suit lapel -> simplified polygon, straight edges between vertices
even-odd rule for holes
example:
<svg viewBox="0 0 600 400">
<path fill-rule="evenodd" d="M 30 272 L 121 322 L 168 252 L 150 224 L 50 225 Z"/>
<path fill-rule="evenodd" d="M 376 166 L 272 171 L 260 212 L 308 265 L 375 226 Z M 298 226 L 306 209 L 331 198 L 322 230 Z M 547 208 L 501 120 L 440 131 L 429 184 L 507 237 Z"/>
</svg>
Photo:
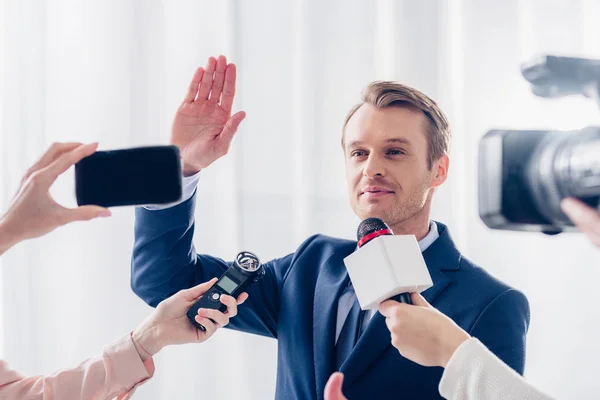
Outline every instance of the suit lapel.
<svg viewBox="0 0 600 400">
<path fill-rule="evenodd" d="M 344 389 L 348 388 L 378 359 L 391 344 L 391 335 L 385 324 L 385 319 L 379 312 L 375 312 L 367 328 L 359 340 L 349 357 L 339 370 L 345 374 Z M 454 245 L 444 224 L 437 223 L 440 237 L 424 252 L 423 256 L 433 282 L 433 286 L 422 293 L 423 297 L 432 305 L 438 295 L 450 284 L 451 280 L 443 271 L 450 270 L 457 270 L 459 266 L 460 254 Z"/>
<path fill-rule="evenodd" d="M 335 351 L 335 338 L 338 304 L 338 300 L 349 281 L 349 277 L 342 259 L 355 250 L 356 243 L 350 243 L 347 249 L 331 256 L 323 266 L 318 276 L 315 289 L 313 309 L 313 346 L 316 386 L 318 397 L 322 398 L 326 382 L 333 371 Z"/>
</svg>

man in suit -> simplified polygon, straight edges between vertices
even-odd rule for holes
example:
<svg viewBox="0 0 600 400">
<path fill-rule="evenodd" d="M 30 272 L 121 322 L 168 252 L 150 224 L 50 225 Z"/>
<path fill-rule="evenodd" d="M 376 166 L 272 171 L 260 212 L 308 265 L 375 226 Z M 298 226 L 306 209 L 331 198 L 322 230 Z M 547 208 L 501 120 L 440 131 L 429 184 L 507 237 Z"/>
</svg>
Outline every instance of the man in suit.
<svg viewBox="0 0 600 400">
<path fill-rule="evenodd" d="M 497 280 L 462 256 L 453 243 L 447 227 L 428 219 L 434 190 L 448 178 L 450 129 L 446 118 L 435 102 L 417 90 L 392 82 L 374 82 L 366 88 L 361 103 L 350 111 L 342 132 L 350 204 L 359 218 L 378 217 L 385 221 L 396 234 L 412 234 L 417 238 L 434 285 L 422 294 L 425 299 L 482 342 L 517 372 L 524 372 L 525 338 L 529 323 L 529 307 L 524 295 Z M 248 290 L 249 299 L 229 328 L 276 338 L 278 342 L 278 363 L 276 399 L 322 399 L 326 381 L 333 371 L 340 370 L 345 374 L 344 393 L 351 399 L 360 399 L 375 395 L 379 399 L 398 398 L 399 393 L 408 398 L 439 398 L 437 388 L 442 372 L 442 368 L 424 368 L 402 357 L 393 346 L 383 317 L 379 312 L 361 313 L 342 259 L 355 251 L 357 242 L 316 235 L 308 238 L 293 254 L 265 263 L 266 276 Z M 222 274 L 231 264 L 214 257 L 196 254 L 192 241 L 194 229 L 195 185 L 199 171 L 227 153 L 232 138 L 245 115 L 241 112 L 231 115 L 235 84 L 235 66 L 222 57 L 210 58 L 206 67 L 198 69 L 173 124 L 171 142 L 181 148 L 186 190 L 183 201 L 177 205 L 158 210 L 153 207 L 136 209 L 135 243 L 132 264 L 132 289 L 152 307 L 177 291 Z"/>
</svg>

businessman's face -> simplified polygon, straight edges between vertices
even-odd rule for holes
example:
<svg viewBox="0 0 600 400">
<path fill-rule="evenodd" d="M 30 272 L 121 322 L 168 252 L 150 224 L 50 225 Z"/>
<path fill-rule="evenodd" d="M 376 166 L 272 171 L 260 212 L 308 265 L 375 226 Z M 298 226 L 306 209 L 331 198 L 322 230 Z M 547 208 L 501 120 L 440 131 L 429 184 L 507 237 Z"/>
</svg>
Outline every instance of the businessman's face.
<svg viewBox="0 0 600 400">
<path fill-rule="evenodd" d="M 383 220 L 397 233 L 410 233 L 411 221 L 428 221 L 431 198 L 434 189 L 444 181 L 447 168 L 447 156 L 435 161 L 431 169 L 428 168 L 427 155 L 427 118 L 420 110 L 408 106 L 379 109 L 364 103 L 348 121 L 344 134 L 344 145 L 348 190 L 351 205 L 356 215 L 363 219 L 369 217 L 377 217 Z M 442 163 L 443 174 L 440 178 L 440 162 Z"/>
</svg>

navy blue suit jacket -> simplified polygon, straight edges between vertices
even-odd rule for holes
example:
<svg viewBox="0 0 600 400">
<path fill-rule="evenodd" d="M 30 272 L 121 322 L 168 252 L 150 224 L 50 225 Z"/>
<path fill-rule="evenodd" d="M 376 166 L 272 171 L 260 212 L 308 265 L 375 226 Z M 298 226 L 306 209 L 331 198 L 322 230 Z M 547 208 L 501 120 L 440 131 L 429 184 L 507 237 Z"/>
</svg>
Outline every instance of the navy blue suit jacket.
<svg viewBox="0 0 600 400">
<path fill-rule="evenodd" d="M 229 328 L 275 338 L 278 342 L 276 399 L 322 399 L 325 383 L 333 371 L 337 301 L 349 279 L 342 259 L 356 249 L 356 242 L 317 235 L 308 238 L 293 254 L 265 263 L 266 276 L 248 290 L 249 298 L 229 324 Z M 479 340 L 517 372 L 523 374 L 525 357 L 525 338 L 529 323 L 529 305 L 524 295 L 499 281 L 463 257 L 454 245 L 446 226 L 438 223 L 439 237 L 423 254 L 434 285 L 422 294 L 434 306 Z M 136 210 L 135 244 L 132 261 L 132 289 L 152 307 L 181 289 L 188 288 L 222 274 L 231 264 L 212 256 L 196 254 L 193 243 L 195 196 L 188 201 L 167 210 L 151 211 L 140 208 Z M 420 399 L 439 398 L 438 386 L 442 372 L 441 368 L 423 367 L 401 356 L 391 344 L 390 334 L 380 313 L 375 313 L 352 353 L 340 369 L 345 374 L 344 393 L 350 399 Z"/>
</svg>

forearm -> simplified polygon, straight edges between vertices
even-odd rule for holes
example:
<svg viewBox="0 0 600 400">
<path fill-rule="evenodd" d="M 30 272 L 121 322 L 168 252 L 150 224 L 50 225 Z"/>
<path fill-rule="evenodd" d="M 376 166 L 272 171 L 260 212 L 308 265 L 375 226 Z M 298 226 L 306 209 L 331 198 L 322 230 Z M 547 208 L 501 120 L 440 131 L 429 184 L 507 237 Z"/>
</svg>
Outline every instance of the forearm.
<svg viewBox="0 0 600 400">
<path fill-rule="evenodd" d="M 523 377 L 518 374 L 498 358 L 474 337 L 463 343 L 454 353 L 444 371 L 439 387 L 440 394 L 446 399 L 457 400 L 465 400 L 484 399 L 488 400 L 503 399 L 546 400 L 551 398 L 528 384 Z"/>
<path fill-rule="evenodd" d="M 168 209 L 151 211 L 143 208 L 135 209 L 135 239 L 132 260 L 131 286 L 135 293 L 153 307 L 179 290 L 191 287 L 198 283 L 195 278 L 196 264 L 196 254 L 192 243 L 194 230 L 193 217 L 195 206 L 195 196 L 183 203 Z"/>
<path fill-rule="evenodd" d="M 143 323 L 135 329 L 131 334 L 131 338 L 137 352 L 143 362 L 145 362 L 160 351 L 163 346 L 158 339 L 159 335 L 156 326 Z"/>
<path fill-rule="evenodd" d="M 21 399 L 79 399 L 84 398 L 105 399 L 117 397 L 128 398 L 136 387 L 152 376 L 154 372 L 154 365 L 150 357 L 144 364 L 136 350 L 129 334 L 105 348 L 101 356 L 87 360 L 74 368 L 62 370 L 48 376 L 26 377 L 14 371 L 10 370 L 4 361 L 0 365 L 0 398 Z"/>
</svg>

